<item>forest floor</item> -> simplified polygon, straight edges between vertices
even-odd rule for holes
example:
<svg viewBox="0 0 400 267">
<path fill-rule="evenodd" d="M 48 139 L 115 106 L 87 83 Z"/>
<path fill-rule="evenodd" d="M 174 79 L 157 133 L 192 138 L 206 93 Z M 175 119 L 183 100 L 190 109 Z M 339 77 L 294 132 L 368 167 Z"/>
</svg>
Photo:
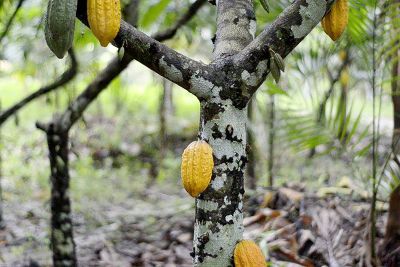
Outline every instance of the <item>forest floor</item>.
<svg viewBox="0 0 400 267">
<path fill-rule="evenodd" d="M 73 206 L 74 237 L 80 266 L 105 266 L 114 267 L 135 266 L 152 267 L 193 266 L 191 257 L 194 214 L 194 202 L 182 189 L 179 178 L 180 155 L 184 147 L 194 138 L 196 130 L 186 131 L 186 136 L 179 135 L 170 137 L 170 146 L 161 167 L 155 167 L 154 162 L 158 156 L 159 148 L 154 144 L 156 128 L 146 127 L 147 122 L 124 123 L 124 118 L 119 121 L 95 118 L 89 118 L 72 133 L 71 156 L 71 194 Z M 311 163 L 294 154 L 288 156 L 279 150 L 276 164 L 277 188 L 260 187 L 255 191 L 247 190 L 245 202 L 245 229 L 244 238 L 257 241 L 273 266 L 330 266 L 335 267 L 362 266 L 370 251 L 367 241 L 369 231 L 368 219 L 370 207 L 368 195 L 368 184 L 362 173 L 353 170 L 371 170 L 364 162 L 328 156 L 317 156 Z M 4 150 L 8 160 L 3 162 L 4 207 L 5 228 L 0 231 L 0 267 L 51 266 L 51 253 L 49 245 L 49 194 L 47 153 L 44 136 L 31 125 L 20 125 L 19 135 L 11 131 L 4 133 Z M 386 217 L 387 203 L 378 202 L 377 247 L 381 241 Z M 156 180 L 149 186 L 152 171 L 158 173 Z M 144 129 L 140 136 L 135 134 L 138 128 Z M 264 175 L 259 180 L 267 179 Z"/>
<path fill-rule="evenodd" d="M 363 266 L 361 262 L 367 258 L 369 249 L 367 243 L 369 203 L 365 201 L 354 201 L 344 195 L 340 197 L 332 195 L 323 197 L 303 192 L 302 188 L 294 186 L 277 189 L 261 189 L 246 200 L 247 215 L 245 219 L 245 238 L 258 241 L 267 254 L 272 266 Z M 163 266 L 167 267 L 180 266 L 193 266 L 191 257 L 194 209 L 192 203 L 185 197 L 167 195 L 153 189 L 144 191 L 142 196 L 133 196 L 122 203 L 116 203 L 105 205 L 87 204 L 85 213 L 73 213 L 75 239 L 80 266 L 113 266 L 117 267 L 132 266 Z M 48 241 L 48 205 L 37 201 L 33 201 L 24 205 L 13 203 L 6 206 L 6 228 L 0 232 L 1 267 L 38 266 L 51 266 L 51 257 Z M 378 243 L 383 234 L 384 213 L 380 212 L 377 235 Z"/>
</svg>

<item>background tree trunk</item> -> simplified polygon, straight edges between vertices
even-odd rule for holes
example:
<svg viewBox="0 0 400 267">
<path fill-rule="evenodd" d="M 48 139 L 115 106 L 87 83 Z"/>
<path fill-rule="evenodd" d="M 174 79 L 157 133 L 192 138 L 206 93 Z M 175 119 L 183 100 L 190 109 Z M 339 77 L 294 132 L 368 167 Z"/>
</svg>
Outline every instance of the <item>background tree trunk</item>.
<svg viewBox="0 0 400 267">
<path fill-rule="evenodd" d="M 399 143 L 400 135 L 400 79 L 399 81 L 400 73 L 400 50 L 398 50 L 397 53 L 396 57 L 395 57 L 392 69 L 392 95 L 393 109 L 394 131 L 393 129 L 392 144 L 393 152 L 396 157 L 400 154 L 400 141 Z M 399 160 L 397 158 L 397 162 L 400 164 Z"/>
<path fill-rule="evenodd" d="M 383 266 L 400 266 L 400 254 L 399 250 L 400 242 L 400 184 L 393 191 L 390 196 L 388 216 L 386 227 L 384 242 L 379 251 L 379 257 Z M 400 49 L 397 49 L 396 53 L 394 54 L 392 66 L 392 92 L 393 114 L 394 126 L 392 138 L 392 149 L 395 162 L 400 166 L 400 160 L 398 156 L 400 155 Z M 392 4 L 396 5 L 400 4 L 400 0 L 397 0 Z M 396 30 L 399 27 L 393 27 L 394 34 L 397 34 Z M 398 12 L 400 9 L 398 6 L 394 9 Z"/>
<path fill-rule="evenodd" d="M 268 147 L 268 185 L 272 187 L 274 184 L 274 175 L 273 171 L 274 163 L 274 153 L 275 133 L 275 96 L 271 94 L 270 98 L 269 113 L 269 126 Z"/>
<path fill-rule="evenodd" d="M 49 156 L 51 171 L 51 242 L 53 253 L 53 262 L 54 266 L 77 266 L 75 247 L 73 236 L 73 230 L 71 215 L 71 205 L 69 195 L 69 181 L 70 181 L 68 165 L 69 164 L 68 157 L 69 150 L 68 147 L 68 132 L 62 133 L 58 133 L 51 125 L 47 133 L 47 137 L 49 152 Z"/>
<path fill-rule="evenodd" d="M 341 89 L 339 103 L 338 111 L 339 121 L 338 137 L 339 141 L 340 139 L 342 143 L 346 143 L 347 128 L 346 130 L 347 118 L 347 109 L 348 89 L 347 85 L 343 84 L 341 84 Z"/>
<path fill-rule="evenodd" d="M 2 143 L 1 126 L 0 129 L 0 229 L 4 228 L 5 226 L 3 215 L 3 195 L 2 178 L 3 175 L 2 170 L 2 152 L 3 150 Z M 1 112 L 1 103 L 0 101 L 0 114 Z"/>
<path fill-rule="evenodd" d="M 255 99 L 251 100 L 250 101 L 248 107 L 248 121 L 249 121 L 247 129 L 248 151 L 248 164 L 246 169 L 247 177 L 247 184 L 249 189 L 256 189 L 257 184 L 256 173 L 256 141 L 254 132 L 255 122 L 254 113 L 254 109 Z"/>
<path fill-rule="evenodd" d="M 161 97 L 160 102 L 159 112 L 160 128 L 160 137 L 161 145 L 160 143 L 161 152 L 164 153 L 166 148 L 168 144 L 168 124 L 171 114 L 172 116 L 173 110 L 173 84 L 169 81 L 167 79 L 163 79 L 163 88 Z"/>
</svg>

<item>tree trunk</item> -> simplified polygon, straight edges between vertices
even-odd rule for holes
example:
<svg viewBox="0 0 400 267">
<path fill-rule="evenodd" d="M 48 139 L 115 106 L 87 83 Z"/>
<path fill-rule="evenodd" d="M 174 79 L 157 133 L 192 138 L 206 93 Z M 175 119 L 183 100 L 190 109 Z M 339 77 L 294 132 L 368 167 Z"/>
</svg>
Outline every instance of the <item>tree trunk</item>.
<svg viewBox="0 0 400 267">
<path fill-rule="evenodd" d="M 212 180 L 207 190 L 196 199 L 196 214 L 195 218 L 193 251 L 194 255 L 194 266 L 199 267 L 228 267 L 233 266 L 233 252 L 236 245 L 242 238 L 244 229 L 243 222 L 243 210 L 244 176 L 247 159 L 246 151 L 247 139 L 246 132 L 248 95 L 242 93 L 247 90 L 240 77 L 228 69 L 222 69 L 218 68 L 218 60 L 222 60 L 239 52 L 254 39 L 255 31 L 255 14 L 252 0 L 220 0 L 216 2 L 217 8 L 217 30 L 214 50 L 215 68 L 220 71 L 221 87 L 211 83 L 203 83 L 211 93 L 211 97 L 205 100 L 201 100 L 200 123 L 199 137 L 209 143 L 213 149 L 214 163 Z"/>
<path fill-rule="evenodd" d="M 247 109 L 238 109 L 231 105 L 224 105 L 224 109 L 212 117 L 211 110 L 214 103 L 203 102 L 201 105 L 201 124 L 200 137 L 209 142 L 213 149 L 214 161 L 213 179 L 211 184 L 207 190 L 196 201 L 196 217 L 194 235 L 194 240 L 195 266 L 220 266 L 222 267 L 233 266 L 232 261 L 233 251 L 236 243 L 242 239 L 243 230 L 243 215 L 244 173 L 247 160 L 246 153 L 246 131 Z"/>
<path fill-rule="evenodd" d="M 167 145 L 168 139 L 168 135 L 167 128 L 169 118 L 173 111 L 173 90 L 172 92 L 173 85 L 172 83 L 165 79 L 163 79 L 163 90 L 161 98 L 159 111 L 160 127 L 160 137 L 161 145 L 160 147 L 163 154 L 165 150 Z"/>
<path fill-rule="evenodd" d="M 269 147 L 268 154 L 268 172 L 269 178 L 268 180 L 271 187 L 274 185 L 274 175 L 273 171 L 274 163 L 274 151 L 275 131 L 275 125 L 274 127 L 275 121 L 275 96 L 271 94 L 270 98 L 269 117 L 269 130 L 268 143 Z"/>
<path fill-rule="evenodd" d="M 383 244 L 380 249 L 379 253 L 379 257 L 383 266 L 393 267 L 400 266 L 400 254 L 399 250 L 400 242 L 400 185 L 398 185 L 391 194 L 389 204 L 388 220 L 387 220 L 385 236 Z M 395 162 L 400 166 L 400 107 L 400 49 L 398 49 L 393 58 L 392 75 L 392 92 L 393 112 L 394 126 L 392 138 L 392 148 Z M 400 1 L 398 0 L 394 3 L 400 3 Z M 396 8 L 397 11 L 400 8 Z"/>
<path fill-rule="evenodd" d="M 1 230 L 5 225 L 3 217 L 3 197 L 2 180 L 2 174 L 3 176 L 2 169 L 2 149 L 0 149 L 0 228 Z M 2 141 L 1 130 L 0 133 L 0 148 L 2 147 Z M 0 104 L 0 114 L 1 112 L 1 102 Z M 1 124 L 0 126 L 0 131 L 1 129 Z"/>
<path fill-rule="evenodd" d="M 393 132 L 392 141 L 393 154 L 397 157 L 400 153 L 400 140 L 399 142 L 400 136 L 400 79 L 400 49 L 397 53 L 397 57 L 395 57 L 392 70 L 392 94 L 393 110 L 394 128 Z M 398 163 L 400 164 L 399 160 L 397 158 Z"/>
<path fill-rule="evenodd" d="M 50 128 L 47 134 L 47 139 L 48 143 L 51 172 L 51 240 L 53 255 L 53 266 L 77 266 L 75 247 L 73 236 L 71 214 L 71 205 L 69 195 L 69 185 L 70 179 L 68 165 L 68 132 L 60 134 Z"/>
<path fill-rule="evenodd" d="M 347 131 L 346 127 L 347 121 L 347 102 L 348 90 L 347 86 L 343 85 L 341 85 L 341 91 L 340 95 L 338 112 L 339 120 L 338 138 L 342 143 L 346 142 Z"/>
<path fill-rule="evenodd" d="M 248 118 L 249 124 L 247 128 L 248 151 L 248 161 L 247 169 L 246 174 L 247 172 L 247 184 L 250 190 L 251 189 L 256 189 L 257 183 L 255 167 L 256 169 L 256 142 L 254 132 L 254 105 L 253 101 L 256 101 L 252 99 L 249 103 L 248 108 Z"/>
<path fill-rule="evenodd" d="M 379 251 L 379 258 L 381 262 L 382 266 L 389 267 L 395 267 L 400 266 L 400 253 L 399 249 L 400 245 L 400 184 L 391 194 L 390 198 L 389 207 L 388 217 L 385 234 L 384 241 Z"/>
</svg>

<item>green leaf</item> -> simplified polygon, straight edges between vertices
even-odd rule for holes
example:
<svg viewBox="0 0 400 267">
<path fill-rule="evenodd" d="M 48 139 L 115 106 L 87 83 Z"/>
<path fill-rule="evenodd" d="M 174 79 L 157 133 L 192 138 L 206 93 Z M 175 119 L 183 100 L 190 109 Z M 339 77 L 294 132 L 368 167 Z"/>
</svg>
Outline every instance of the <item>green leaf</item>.
<svg viewBox="0 0 400 267">
<path fill-rule="evenodd" d="M 268 88 L 266 92 L 270 95 L 282 95 L 289 96 L 287 92 L 282 89 L 278 86 L 274 85 L 276 86 L 268 86 Z"/>
<path fill-rule="evenodd" d="M 268 0 L 260 0 L 260 2 L 265 11 L 268 13 L 270 12 L 270 6 L 268 2 Z"/>
<path fill-rule="evenodd" d="M 285 70 L 285 65 L 283 59 L 280 54 L 277 53 L 273 53 L 273 55 L 278 66 L 281 71 L 284 72 Z"/>
<path fill-rule="evenodd" d="M 147 11 L 143 16 L 140 25 L 145 28 L 150 26 L 155 22 L 156 22 L 168 5 L 171 1 L 172 0 L 160 0 L 158 3 L 150 7 Z"/>
<path fill-rule="evenodd" d="M 271 57 L 270 66 L 271 73 L 276 83 L 278 83 L 280 79 L 281 74 L 280 71 L 280 70 L 276 62 L 274 57 Z"/>
</svg>

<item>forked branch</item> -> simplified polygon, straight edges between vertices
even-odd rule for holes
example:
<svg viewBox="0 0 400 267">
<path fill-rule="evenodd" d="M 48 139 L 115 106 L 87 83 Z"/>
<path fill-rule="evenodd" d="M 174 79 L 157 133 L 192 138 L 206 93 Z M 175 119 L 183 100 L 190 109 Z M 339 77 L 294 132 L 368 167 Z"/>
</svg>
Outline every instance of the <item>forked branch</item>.
<svg viewBox="0 0 400 267">
<path fill-rule="evenodd" d="M 199 98 L 205 98 L 208 92 L 205 91 L 194 82 L 198 76 L 207 77 L 210 71 L 210 67 L 200 62 L 191 59 L 179 53 L 140 31 L 125 21 L 121 20 L 121 25 L 120 30 L 113 44 L 118 47 L 124 47 L 126 53 L 160 75 L 184 88 Z M 87 9 L 86 0 L 79 0 L 77 16 L 84 24 L 88 25 L 87 18 Z M 195 4 L 194 11 L 206 1 L 198 0 Z M 164 37 L 172 37 L 172 33 L 177 30 L 173 27 L 171 32 L 166 32 Z M 186 23 L 188 19 L 183 17 L 182 22 Z"/>
<path fill-rule="evenodd" d="M 264 80 L 270 71 L 269 63 L 271 55 L 270 50 L 281 55 L 284 59 L 312 30 L 318 25 L 334 1 L 332 0 L 297 0 L 284 10 L 273 23 L 269 24 L 245 49 L 236 56 L 234 61 L 236 66 L 242 70 L 248 72 L 252 79 L 248 80 L 252 82 L 248 86 L 252 89 L 250 93 L 254 93 Z"/>
</svg>

